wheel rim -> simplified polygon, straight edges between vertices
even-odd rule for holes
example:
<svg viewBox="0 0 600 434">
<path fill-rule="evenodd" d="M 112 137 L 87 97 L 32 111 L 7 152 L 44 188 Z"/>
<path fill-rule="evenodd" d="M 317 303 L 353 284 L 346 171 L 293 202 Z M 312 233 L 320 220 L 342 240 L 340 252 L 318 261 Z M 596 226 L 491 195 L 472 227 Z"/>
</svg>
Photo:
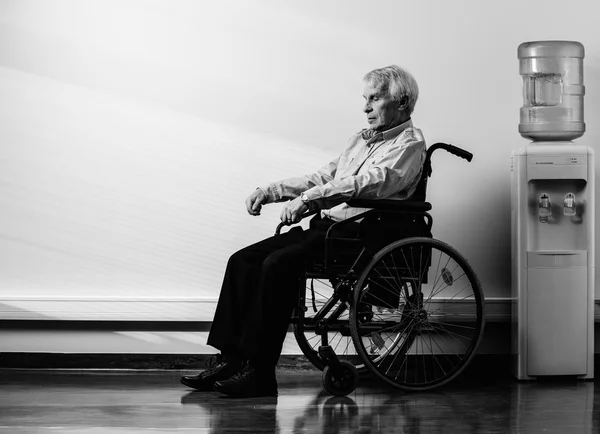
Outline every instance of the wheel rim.
<svg viewBox="0 0 600 434">
<path fill-rule="evenodd" d="M 351 314 L 350 322 L 357 351 L 363 358 L 370 369 L 387 382 L 399 388 L 424 390 L 440 386 L 460 374 L 472 357 L 481 339 L 483 328 L 483 298 L 480 284 L 475 274 L 465 259 L 454 249 L 441 241 L 427 238 L 412 238 L 395 242 L 381 250 L 364 270 L 356 286 L 355 295 L 355 309 Z M 380 354 L 373 358 L 374 348 Z"/>
</svg>

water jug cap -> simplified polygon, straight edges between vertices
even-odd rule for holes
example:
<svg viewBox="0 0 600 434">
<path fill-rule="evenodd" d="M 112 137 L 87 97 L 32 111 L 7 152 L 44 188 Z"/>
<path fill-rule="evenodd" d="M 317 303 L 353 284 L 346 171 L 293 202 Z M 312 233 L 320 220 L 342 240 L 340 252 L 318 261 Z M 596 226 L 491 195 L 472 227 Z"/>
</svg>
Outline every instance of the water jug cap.
<svg viewBox="0 0 600 434">
<path fill-rule="evenodd" d="M 565 41 L 551 40 L 549 41 L 539 41 L 525 42 L 519 45 L 518 50 L 518 58 L 521 59 L 535 57 L 567 57 L 584 58 L 585 52 L 584 47 L 580 42 L 574 41 Z"/>
</svg>

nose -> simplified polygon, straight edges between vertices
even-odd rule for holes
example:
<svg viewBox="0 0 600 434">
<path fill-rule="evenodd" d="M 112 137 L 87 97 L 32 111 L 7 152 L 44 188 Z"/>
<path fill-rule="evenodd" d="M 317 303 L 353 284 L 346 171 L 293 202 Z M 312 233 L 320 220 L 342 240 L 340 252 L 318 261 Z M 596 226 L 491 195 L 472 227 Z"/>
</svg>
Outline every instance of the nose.
<svg viewBox="0 0 600 434">
<path fill-rule="evenodd" d="M 368 113 L 370 113 L 372 110 L 372 108 L 369 102 L 367 101 L 363 107 L 363 112 Z"/>
</svg>

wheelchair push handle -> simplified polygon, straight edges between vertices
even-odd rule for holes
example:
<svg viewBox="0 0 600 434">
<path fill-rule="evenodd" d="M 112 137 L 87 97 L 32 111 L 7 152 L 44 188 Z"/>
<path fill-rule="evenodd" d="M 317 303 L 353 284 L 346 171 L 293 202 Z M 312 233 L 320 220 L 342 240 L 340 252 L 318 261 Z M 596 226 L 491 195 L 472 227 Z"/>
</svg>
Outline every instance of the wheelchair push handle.
<svg viewBox="0 0 600 434">
<path fill-rule="evenodd" d="M 473 159 L 473 154 L 463 149 L 453 145 L 439 142 L 440 143 L 436 143 L 429 147 L 428 152 L 430 156 L 436 149 L 443 149 L 450 153 L 466 160 L 469 162 Z"/>
</svg>

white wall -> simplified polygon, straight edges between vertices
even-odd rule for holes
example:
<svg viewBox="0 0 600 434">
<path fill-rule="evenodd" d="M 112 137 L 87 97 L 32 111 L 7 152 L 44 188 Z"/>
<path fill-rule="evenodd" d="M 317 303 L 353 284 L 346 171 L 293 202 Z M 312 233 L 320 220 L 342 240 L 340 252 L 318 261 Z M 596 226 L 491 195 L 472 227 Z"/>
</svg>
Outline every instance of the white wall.
<svg viewBox="0 0 600 434">
<path fill-rule="evenodd" d="M 362 106 L 362 76 L 370 69 L 396 63 L 408 68 L 418 80 L 422 94 L 412 119 L 424 132 L 429 143 L 447 141 L 475 153 L 473 163 L 437 153 L 428 197 L 434 205 L 435 235 L 463 251 L 478 273 L 489 299 L 504 299 L 510 295 L 510 242 L 509 171 L 511 150 L 527 143 L 517 132 L 522 96 L 516 49 L 522 41 L 552 39 L 578 40 L 586 46 L 585 71 L 587 132 L 579 142 L 594 145 L 600 141 L 600 37 L 597 20 L 600 7 L 596 1 L 416 1 L 255 1 L 47 1 L 0 0 L 0 313 L 3 318 L 211 320 L 226 259 L 234 250 L 271 234 L 278 220 L 279 205 L 270 206 L 259 219 L 246 215 L 243 200 L 257 185 L 271 180 L 312 171 L 341 150 L 352 133 L 366 126 Z"/>
</svg>

